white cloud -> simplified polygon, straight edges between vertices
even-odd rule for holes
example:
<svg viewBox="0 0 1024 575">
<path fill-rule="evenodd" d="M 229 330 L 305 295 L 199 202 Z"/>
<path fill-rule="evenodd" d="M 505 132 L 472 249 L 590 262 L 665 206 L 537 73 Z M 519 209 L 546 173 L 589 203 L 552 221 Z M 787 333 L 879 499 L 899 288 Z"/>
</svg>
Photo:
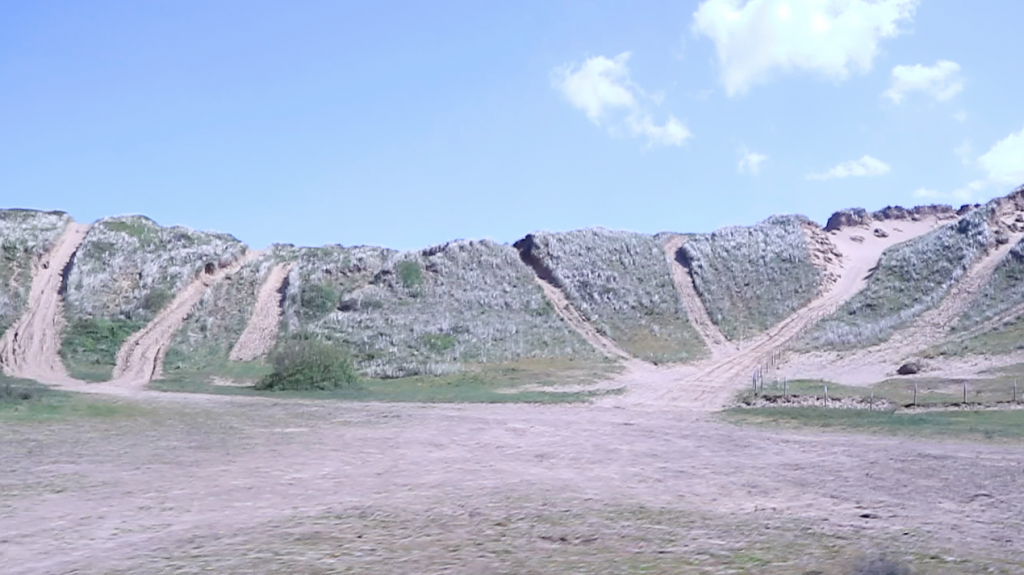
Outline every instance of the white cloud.
<svg viewBox="0 0 1024 575">
<path fill-rule="evenodd" d="M 970 142 L 966 140 L 954 151 L 965 165 L 975 166 L 984 173 L 984 177 L 973 181 L 964 186 L 947 193 L 921 189 L 913 193 L 917 197 L 944 198 L 966 201 L 978 200 L 982 193 L 992 188 L 1000 188 L 1005 191 L 1007 187 L 1014 188 L 1024 183 L 1024 127 L 1018 132 L 1012 133 L 992 146 L 989 151 L 974 161 L 970 161 L 971 149 Z"/>
<path fill-rule="evenodd" d="M 628 65 L 630 52 L 624 52 L 613 58 L 598 56 L 587 59 L 582 65 L 568 64 L 552 71 L 552 85 L 575 107 L 583 111 L 595 125 L 607 127 L 612 134 L 624 133 L 634 137 L 646 136 L 649 145 L 679 146 L 693 136 L 688 128 L 671 114 L 663 125 L 656 124 L 648 110 L 648 102 L 656 106 L 661 104 L 665 96 L 661 90 L 649 95 L 631 80 Z"/>
<path fill-rule="evenodd" d="M 737 168 L 740 174 L 749 173 L 755 175 L 759 174 L 760 166 L 767 159 L 767 155 L 749 151 L 745 147 L 741 147 L 739 151 L 740 157 Z"/>
<path fill-rule="evenodd" d="M 630 86 L 629 73 L 627 63 L 630 56 L 630 52 L 625 52 L 612 59 L 599 56 L 588 59 L 578 70 L 572 64 L 562 67 L 554 72 L 556 86 L 572 105 L 584 111 L 590 120 L 599 125 L 608 110 L 616 108 L 634 109 L 637 104 Z"/>
<path fill-rule="evenodd" d="M 1011 185 L 1016 186 L 1024 183 L 1024 127 L 1019 132 L 1013 133 L 997 143 L 985 154 L 978 158 L 977 163 L 980 168 L 986 172 L 987 180 L 993 184 Z"/>
<path fill-rule="evenodd" d="M 938 60 L 934 66 L 924 66 L 920 64 L 909 66 L 900 65 L 893 68 L 891 86 L 883 95 L 891 100 L 895 104 L 900 104 L 908 93 L 917 91 L 926 93 L 939 101 L 949 100 L 963 89 L 963 81 L 959 74 L 960 66 L 955 62 L 944 60 Z"/>
<path fill-rule="evenodd" d="M 693 32 L 709 37 L 715 44 L 721 71 L 721 78 L 728 94 L 733 96 L 744 93 L 753 85 L 767 81 L 774 70 L 807 70 L 835 80 L 845 79 L 854 70 L 865 72 L 870 70 L 882 39 L 894 37 L 899 34 L 898 23 L 912 20 L 919 0 L 707 0 L 699 5 L 693 16 Z"/>
<path fill-rule="evenodd" d="M 841 163 L 824 173 L 807 175 L 805 179 L 814 180 L 823 180 L 837 178 L 879 176 L 889 173 L 891 170 L 890 166 L 879 160 L 868 155 L 862 156 L 862 158 Z"/>
</svg>

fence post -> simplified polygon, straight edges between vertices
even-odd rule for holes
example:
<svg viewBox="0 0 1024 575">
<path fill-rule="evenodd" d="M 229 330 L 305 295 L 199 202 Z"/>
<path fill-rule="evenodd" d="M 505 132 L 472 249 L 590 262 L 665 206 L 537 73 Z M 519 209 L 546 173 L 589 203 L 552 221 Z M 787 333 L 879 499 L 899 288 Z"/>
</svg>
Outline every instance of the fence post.
<svg viewBox="0 0 1024 575">
<path fill-rule="evenodd" d="M 828 404 L 828 395 L 827 384 L 823 386 L 823 403 L 826 408 Z"/>
<path fill-rule="evenodd" d="M 967 400 L 967 383 L 965 379 L 962 383 L 963 389 L 963 404 L 966 408 Z"/>
<path fill-rule="evenodd" d="M 756 369 L 752 374 L 752 382 L 753 392 L 756 398 L 757 394 L 757 384 Z"/>
<path fill-rule="evenodd" d="M 914 388 L 913 401 L 912 405 L 917 406 L 918 394 L 918 382 L 914 381 Z"/>
<path fill-rule="evenodd" d="M 1017 380 L 1015 379 L 1013 383 L 1013 403 L 1017 403 Z"/>
<path fill-rule="evenodd" d="M 785 378 L 783 382 L 783 386 L 784 398 L 788 399 L 788 378 Z"/>
</svg>

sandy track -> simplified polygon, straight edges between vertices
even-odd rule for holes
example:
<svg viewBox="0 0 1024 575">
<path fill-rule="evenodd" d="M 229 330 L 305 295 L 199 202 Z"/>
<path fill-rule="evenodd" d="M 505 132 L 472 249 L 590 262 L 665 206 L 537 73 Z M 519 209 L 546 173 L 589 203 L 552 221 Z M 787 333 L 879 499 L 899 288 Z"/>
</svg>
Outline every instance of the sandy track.
<svg viewBox="0 0 1024 575">
<path fill-rule="evenodd" d="M 49 252 L 34 266 L 30 291 L 25 314 L 0 338 L 0 362 L 5 373 L 11 376 L 32 379 L 45 383 L 60 384 L 70 381 L 59 354 L 64 323 L 62 292 L 63 273 L 89 230 L 89 225 L 71 222 Z"/>
<path fill-rule="evenodd" d="M 841 255 L 831 271 L 834 281 L 828 289 L 801 309 L 760 335 L 742 343 L 736 352 L 689 366 L 660 369 L 646 369 L 642 366 L 633 366 L 621 377 L 629 379 L 631 390 L 625 395 L 604 400 L 609 405 L 655 407 L 669 405 L 703 411 L 717 410 L 726 405 L 737 392 L 750 384 L 752 372 L 788 346 L 814 324 L 865 287 L 871 271 L 877 264 L 884 250 L 899 243 L 912 239 L 948 223 L 932 219 L 918 222 L 895 220 L 873 222 L 868 226 L 847 228 L 828 234 L 836 253 Z M 889 235 L 880 239 L 873 234 L 875 227 L 884 230 Z"/>
<path fill-rule="evenodd" d="M 632 356 L 622 349 L 612 340 L 598 331 L 570 302 L 561 290 L 547 281 L 535 275 L 535 280 L 542 290 L 545 297 L 551 304 L 557 314 L 575 331 L 599 352 L 609 357 L 627 360 L 633 360 Z"/>
<path fill-rule="evenodd" d="M 621 348 L 612 340 L 598 331 L 571 303 L 562 291 L 550 283 L 536 276 L 535 279 L 542 289 L 545 296 L 552 305 L 558 315 L 575 331 L 596 349 L 603 354 L 610 357 L 629 360 L 633 359 L 631 355 Z"/>
<path fill-rule="evenodd" d="M 275 343 L 282 313 L 281 304 L 281 290 L 295 264 L 291 263 L 280 263 L 273 266 L 259 290 L 255 306 L 245 329 L 228 356 L 231 361 L 251 361 L 264 356 L 269 353 Z"/>
<path fill-rule="evenodd" d="M 139 387 L 160 376 L 163 362 L 169 343 L 208 288 L 225 277 L 235 272 L 245 264 L 260 256 L 262 252 L 248 251 L 245 255 L 230 265 L 209 275 L 203 273 L 177 294 L 170 304 L 165 308 L 144 328 L 127 339 L 117 354 L 112 384 Z"/>
<path fill-rule="evenodd" d="M 682 235 L 672 235 L 664 246 L 665 254 L 676 290 L 689 320 L 700 336 L 713 357 L 720 357 L 728 353 L 737 351 L 737 346 L 731 343 L 713 322 L 710 318 L 702 301 L 695 290 L 692 277 L 689 270 L 682 265 L 677 258 L 677 253 L 684 243 L 685 239 Z"/>
</svg>

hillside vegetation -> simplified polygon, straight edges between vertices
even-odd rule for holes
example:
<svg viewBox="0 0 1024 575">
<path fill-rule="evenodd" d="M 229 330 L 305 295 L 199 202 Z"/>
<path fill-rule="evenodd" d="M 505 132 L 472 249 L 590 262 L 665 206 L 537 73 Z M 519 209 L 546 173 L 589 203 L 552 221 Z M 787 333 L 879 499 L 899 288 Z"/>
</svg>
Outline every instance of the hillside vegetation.
<svg viewBox="0 0 1024 575">
<path fill-rule="evenodd" d="M 553 284 L 563 290 L 571 303 L 599 330 L 619 344 L 627 352 L 642 359 L 659 362 L 685 362 L 701 357 L 707 352 L 703 342 L 689 321 L 673 285 L 661 242 L 649 235 L 596 228 L 562 233 L 534 233 L 515 243 L 525 261 L 530 262 L 541 276 L 548 276 Z"/>
<path fill-rule="evenodd" d="M 677 256 L 690 269 L 695 288 L 711 319 L 730 340 L 737 340 L 749 338 L 771 327 L 809 302 L 821 290 L 824 273 L 812 263 L 803 226 L 813 224 L 801 216 L 777 216 L 751 227 L 729 227 L 712 233 L 689 236 Z"/>
<path fill-rule="evenodd" d="M 172 301 L 176 293 L 201 274 L 229 264 L 244 253 L 245 245 L 229 235 L 194 231 L 183 227 L 162 227 L 142 215 L 101 219 L 90 229 L 78 251 L 67 279 L 65 305 L 68 333 L 77 337 L 65 338 L 61 353 L 71 373 L 92 379 L 103 379 L 109 376 L 117 349 L 132 332 L 144 325 Z"/>
<path fill-rule="evenodd" d="M 994 203 L 975 210 L 959 220 L 916 238 L 896 245 L 886 250 L 864 289 L 839 308 L 836 313 L 824 319 L 807 335 L 802 344 L 805 349 L 847 349 L 877 344 L 886 341 L 894 332 L 937 304 L 968 269 L 994 242 L 994 230 L 991 223 L 996 207 Z"/>
<path fill-rule="evenodd" d="M 460 370 L 463 364 L 512 361 L 523 358 L 564 358 L 599 359 L 589 345 L 558 318 L 513 248 L 488 241 L 456 241 L 419 251 L 401 253 L 380 248 L 356 247 L 297 248 L 278 246 L 277 256 L 298 261 L 290 277 L 285 300 L 285 336 L 309 332 L 319 335 L 352 356 L 356 369 L 365 376 L 390 378 L 423 374 L 442 374 Z"/>
<path fill-rule="evenodd" d="M 28 210 L 11 209 L 0 211 L 0 333 L 14 323 L 23 312 L 31 286 L 33 263 L 49 250 L 71 220 L 67 214 L 62 212 L 47 212 Z"/>
</svg>

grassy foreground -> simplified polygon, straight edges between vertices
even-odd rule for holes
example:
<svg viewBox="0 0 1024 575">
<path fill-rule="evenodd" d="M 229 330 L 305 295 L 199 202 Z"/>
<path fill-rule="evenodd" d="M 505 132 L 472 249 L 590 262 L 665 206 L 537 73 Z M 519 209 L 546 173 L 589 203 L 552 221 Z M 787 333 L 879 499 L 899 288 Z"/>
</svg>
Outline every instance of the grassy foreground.
<svg viewBox="0 0 1024 575">
<path fill-rule="evenodd" d="M 799 427 L 920 437 L 979 440 L 1024 440 L 1024 410 L 1008 411 L 950 411 L 915 413 L 896 413 L 892 411 L 877 411 L 830 409 L 818 407 L 804 407 L 792 408 L 775 407 L 751 409 L 732 409 L 725 412 L 724 418 L 735 423 L 763 426 Z"/>
<path fill-rule="evenodd" d="M 968 380 L 935 378 L 890 379 L 868 387 L 845 386 L 818 380 L 797 380 L 788 382 L 785 391 L 791 396 L 814 398 L 813 405 L 803 407 L 781 406 L 777 407 L 735 408 L 725 412 L 725 418 L 736 423 L 772 426 L 799 427 L 926 437 L 995 440 L 1018 440 L 1024 437 L 1024 410 L 985 410 L 978 407 L 1000 405 L 1006 408 L 1013 398 L 1013 382 L 1019 378 L 1018 401 L 1024 401 L 1024 366 L 1012 366 L 988 373 L 989 377 Z M 823 398 L 825 385 L 830 401 L 854 398 L 865 400 L 870 397 L 890 402 L 893 406 L 907 406 L 914 403 L 916 386 L 916 404 L 922 408 L 959 409 L 955 411 L 941 411 L 898 413 L 893 409 L 878 410 L 825 408 Z M 776 385 L 766 385 L 763 396 L 776 397 L 783 395 L 783 388 Z M 751 394 L 747 391 L 739 400 L 749 399 Z M 965 382 L 967 403 L 963 404 Z"/>
<path fill-rule="evenodd" d="M 0 423 L 17 422 L 40 422 L 84 418 L 106 418 L 141 415 L 146 412 L 145 408 L 110 398 L 54 390 L 32 381 L 10 378 L 0 374 Z"/>
<path fill-rule="evenodd" d="M 161 391 L 214 394 L 359 401 L 441 403 L 557 403 L 580 402 L 618 391 L 563 391 L 553 386 L 590 384 L 608 378 L 621 368 L 616 364 L 600 361 L 572 361 L 535 359 L 503 364 L 477 365 L 459 373 L 441 376 L 416 376 L 394 379 L 364 379 L 349 387 L 328 391 L 261 391 L 253 388 L 255 381 L 269 372 L 269 367 L 257 363 L 234 364 L 216 372 L 176 372 L 150 384 L 149 388 Z"/>
</svg>

